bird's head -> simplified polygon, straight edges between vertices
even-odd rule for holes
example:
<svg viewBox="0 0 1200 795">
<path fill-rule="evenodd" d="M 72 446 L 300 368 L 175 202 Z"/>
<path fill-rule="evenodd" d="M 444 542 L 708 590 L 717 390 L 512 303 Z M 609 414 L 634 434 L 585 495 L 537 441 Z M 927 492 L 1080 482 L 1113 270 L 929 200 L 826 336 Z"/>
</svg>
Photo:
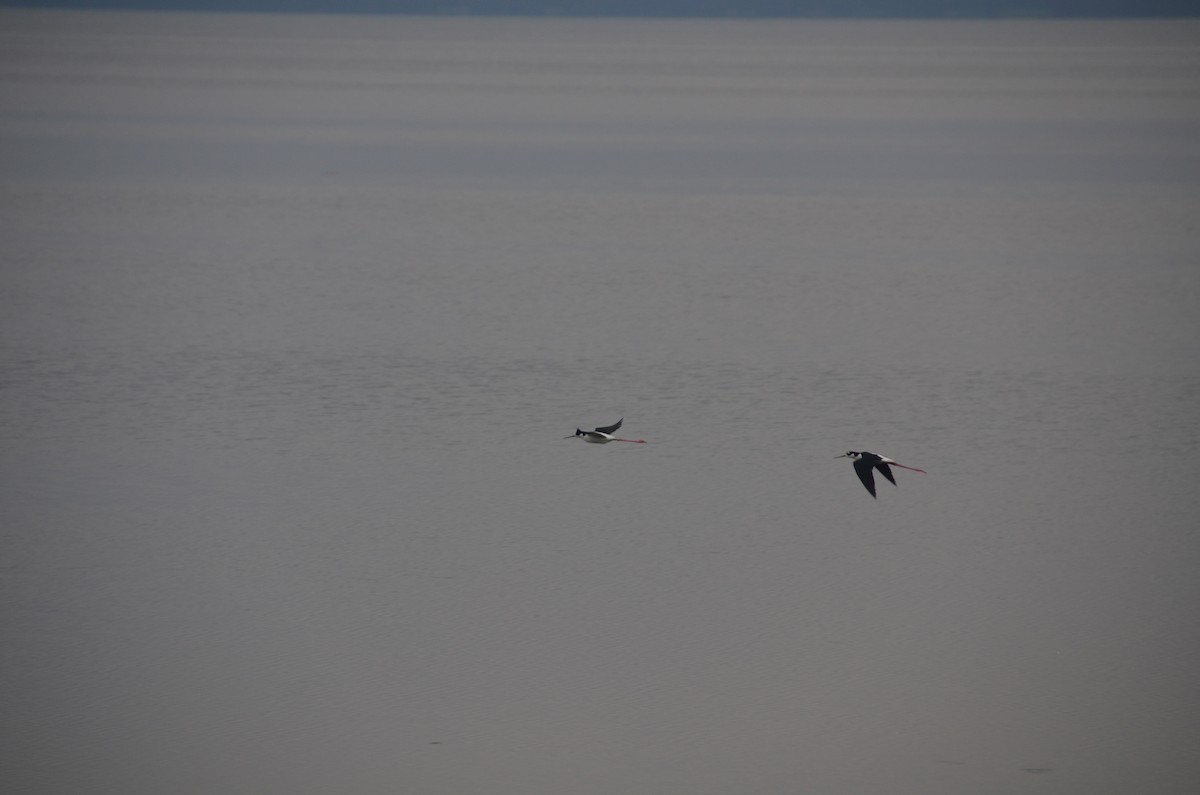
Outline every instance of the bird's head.
<svg viewBox="0 0 1200 795">
<path fill-rule="evenodd" d="M 575 433 L 569 436 L 563 437 L 564 439 L 575 438 L 579 437 L 584 435 L 584 433 L 581 429 L 577 428 Z"/>
<path fill-rule="evenodd" d="M 855 460 L 862 458 L 862 453 L 855 451 L 849 451 L 844 454 L 836 457 L 846 457 Z"/>
</svg>

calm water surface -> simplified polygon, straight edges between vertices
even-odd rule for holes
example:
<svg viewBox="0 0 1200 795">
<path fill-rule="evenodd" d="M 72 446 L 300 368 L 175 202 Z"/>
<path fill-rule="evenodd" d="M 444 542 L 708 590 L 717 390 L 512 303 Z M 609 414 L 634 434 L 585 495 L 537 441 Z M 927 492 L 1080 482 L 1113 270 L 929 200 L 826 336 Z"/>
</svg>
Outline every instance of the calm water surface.
<svg viewBox="0 0 1200 795">
<path fill-rule="evenodd" d="M 0 13 L 0 362 L 3 789 L 35 793 L 772 793 L 1191 793 L 1200 772 L 1197 471 L 1183 460 L 1200 442 L 1200 23 L 771 23 L 52 14 Z M 841 452 L 866 448 L 928 470 L 867 496 Z M 637 445 L 590 446 L 559 437 L 622 417 Z"/>
</svg>

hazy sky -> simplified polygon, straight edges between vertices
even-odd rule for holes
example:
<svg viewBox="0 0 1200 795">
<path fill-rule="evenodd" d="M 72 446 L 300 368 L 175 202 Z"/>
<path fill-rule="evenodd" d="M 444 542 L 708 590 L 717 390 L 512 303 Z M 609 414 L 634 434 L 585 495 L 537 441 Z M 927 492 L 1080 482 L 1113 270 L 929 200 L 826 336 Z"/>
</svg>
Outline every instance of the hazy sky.
<svg viewBox="0 0 1200 795">
<path fill-rule="evenodd" d="M 0 5 L 48 8 L 128 9 L 283 12 L 518 15 L 639 16 L 715 16 L 887 17 L 954 18 L 969 17 L 1200 16 L 1199 0 L 0 0 Z"/>
</svg>

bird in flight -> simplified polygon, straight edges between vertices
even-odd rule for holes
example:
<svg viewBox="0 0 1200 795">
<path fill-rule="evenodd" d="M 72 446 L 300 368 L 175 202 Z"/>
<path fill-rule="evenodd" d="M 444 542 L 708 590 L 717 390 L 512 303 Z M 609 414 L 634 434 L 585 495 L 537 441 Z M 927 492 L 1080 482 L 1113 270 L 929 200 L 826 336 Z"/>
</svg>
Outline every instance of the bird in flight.
<svg viewBox="0 0 1200 795">
<path fill-rule="evenodd" d="M 855 471 L 864 486 L 872 497 L 876 497 L 876 491 L 873 474 L 873 469 L 878 469 L 886 479 L 896 485 L 895 479 L 889 467 L 893 466 L 924 473 L 924 470 L 900 464 L 889 458 L 865 451 L 850 451 L 837 458 L 847 457 L 852 459 Z"/>
<path fill-rule="evenodd" d="M 611 426 L 598 427 L 591 431 L 585 431 L 577 428 L 575 434 L 563 438 L 581 438 L 583 441 L 596 444 L 604 444 L 615 441 L 621 442 L 642 443 L 646 443 L 645 440 L 635 440 L 618 438 L 613 435 L 622 425 L 623 418 Z"/>
</svg>

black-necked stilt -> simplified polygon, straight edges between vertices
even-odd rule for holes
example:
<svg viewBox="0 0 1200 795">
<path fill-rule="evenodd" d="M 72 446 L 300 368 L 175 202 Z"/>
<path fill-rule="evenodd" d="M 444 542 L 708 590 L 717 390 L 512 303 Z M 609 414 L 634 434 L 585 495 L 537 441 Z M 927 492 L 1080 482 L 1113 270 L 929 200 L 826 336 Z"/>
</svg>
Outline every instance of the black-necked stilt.
<svg viewBox="0 0 1200 795">
<path fill-rule="evenodd" d="M 581 438 L 586 442 L 597 444 L 605 444 L 612 441 L 638 443 L 646 443 L 645 440 L 635 440 L 618 438 L 612 435 L 616 431 L 620 428 L 623 422 L 623 418 L 611 426 L 599 427 L 592 431 L 585 431 L 577 428 L 576 432 L 571 436 L 563 437 L 566 438 Z"/>
<path fill-rule="evenodd" d="M 847 457 L 852 459 L 854 468 L 859 478 L 872 497 L 877 497 L 872 469 L 877 469 L 894 485 L 897 485 L 889 467 L 894 466 L 918 472 L 925 473 L 924 470 L 903 465 L 889 458 L 868 452 L 850 451 L 839 457 Z"/>
</svg>

